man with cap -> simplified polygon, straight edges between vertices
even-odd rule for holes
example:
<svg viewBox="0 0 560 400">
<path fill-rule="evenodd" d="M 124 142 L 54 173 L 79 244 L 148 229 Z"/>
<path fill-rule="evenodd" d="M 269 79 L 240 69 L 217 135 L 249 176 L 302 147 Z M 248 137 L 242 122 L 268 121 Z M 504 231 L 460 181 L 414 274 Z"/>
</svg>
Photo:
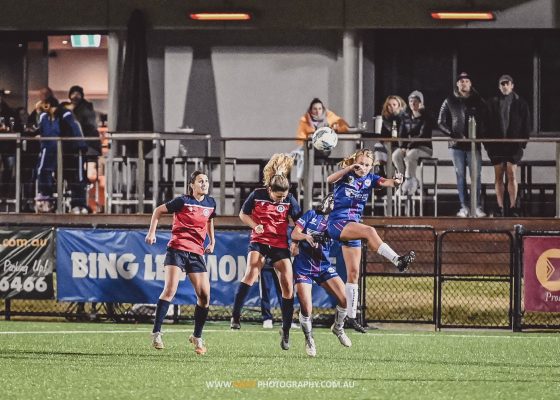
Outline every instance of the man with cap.
<svg viewBox="0 0 560 400">
<path fill-rule="evenodd" d="M 512 77 L 506 74 L 501 76 L 498 81 L 499 95 L 488 100 L 487 109 L 486 129 L 484 137 L 495 139 L 528 139 L 531 129 L 530 114 L 527 102 L 514 92 L 514 82 Z M 507 216 L 518 217 L 520 213 L 516 206 L 518 186 L 516 175 L 517 166 L 523 155 L 523 150 L 528 142 L 522 142 L 502 143 L 494 142 L 492 143 L 485 143 L 485 147 L 495 171 L 495 188 L 498 207 L 495 216 Z M 509 196 L 509 207 L 504 207 L 504 195 L 505 191 L 504 176 L 507 175 L 507 189 Z"/>
<path fill-rule="evenodd" d="M 418 187 L 418 180 L 416 177 L 416 171 L 419 159 L 424 158 L 431 157 L 433 153 L 431 140 L 434 123 L 433 117 L 425 111 L 424 102 L 424 95 L 419 91 L 415 89 L 408 97 L 409 111 L 407 111 L 403 122 L 403 128 L 401 134 L 402 138 L 420 139 L 418 138 L 426 139 L 426 141 L 419 141 L 409 142 L 405 141 L 399 142 L 399 147 L 393 152 L 392 157 L 393 162 L 398 172 L 404 175 L 406 179 L 400 189 L 404 195 L 414 195 Z"/>
<path fill-rule="evenodd" d="M 483 125 L 483 117 L 485 109 L 485 103 L 477 91 L 473 88 L 470 76 L 465 71 L 457 75 L 455 92 L 445 99 L 440 109 L 438 124 L 441 131 L 452 139 L 463 139 L 468 138 L 468 123 L 472 116 L 476 122 L 476 136 L 480 137 Z M 476 143 L 476 160 L 472 160 L 471 143 L 467 142 L 457 142 L 452 140 L 448 142 L 456 175 L 458 191 L 461 207 L 456 216 L 468 217 L 470 213 L 466 177 L 466 167 L 468 166 L 469 172 L 476 167 L 477 175 L 476 187 L 477 191 L 477 205 L 472 215 L 476 217 L 486 217 L 481 205 L 481 148 L 480 143 Z"/>
</svg>

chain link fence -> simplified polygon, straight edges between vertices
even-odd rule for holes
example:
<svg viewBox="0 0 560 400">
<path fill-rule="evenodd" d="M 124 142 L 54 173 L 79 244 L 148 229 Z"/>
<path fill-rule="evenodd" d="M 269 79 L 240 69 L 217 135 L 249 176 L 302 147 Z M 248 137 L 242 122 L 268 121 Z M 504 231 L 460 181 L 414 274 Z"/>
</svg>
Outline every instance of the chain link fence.
<svg viewBox="0 0 560 400">
<path fill-rule="evenodd" d="M 398 272 L 393 264 L 383 257 L 364 246 L 362 312 L 366 322 L 399 322 L 422 323 L 435 323 L 436 264 L 435 259 L 436 234 L 432 227 L 418 226 L 384 226 L 375 228 L 381 238 L 399 254 L 403 254 L 411 250 L 415 251 L 416 259 L 407 272 L 403 273 Z"/>
<path fill-rule="evenodd" d="M 439 302 L 437 315 L 439 327 L 512 328 L 513 288 L 513 235 L 506 231 L 445 231 L 438 237 L 438 296 Z"/>
</svg>

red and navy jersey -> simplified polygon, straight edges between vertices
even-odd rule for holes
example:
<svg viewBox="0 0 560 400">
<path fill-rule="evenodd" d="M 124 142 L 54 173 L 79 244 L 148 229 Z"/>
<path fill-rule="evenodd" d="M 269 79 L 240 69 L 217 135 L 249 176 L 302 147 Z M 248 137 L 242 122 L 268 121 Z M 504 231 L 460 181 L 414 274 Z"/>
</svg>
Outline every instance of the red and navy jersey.
<svg viewBox="0 0 560 400">
<path fill-rule="evenodd" d="M 204 255 L 204 244 L 207 234 L 207 224 L 209 220 L 215 217 L 216 201 L 211 197 L 205 196 L 202 201 L 197 201 L 192 195 L 181 195 L 165 204 L 168 211 L 174 213 L 171 239 L 168 244 L 168 247 L 178 250 L 186 251 L 201 255 Z"/>
<path fill-rule="evenodd" d="M 259 188 L 252 192 L 245 202 L 242 208 L 243 213 L 251 216 L 254 222 L 263 226 L 265 232 L 258 234 L 253 230 L 251 234 L 251 243 L 255 242 L 278 248 L 288 248 L 288 239 L 287 235 L 288 225 L 288 217 L 295 221 L 299 218 L 301 211 L 300 206 L 292 194 L 289 194 L 283 202 L 273 202 L 269 196 L 267 188 Z"/>
</svg>

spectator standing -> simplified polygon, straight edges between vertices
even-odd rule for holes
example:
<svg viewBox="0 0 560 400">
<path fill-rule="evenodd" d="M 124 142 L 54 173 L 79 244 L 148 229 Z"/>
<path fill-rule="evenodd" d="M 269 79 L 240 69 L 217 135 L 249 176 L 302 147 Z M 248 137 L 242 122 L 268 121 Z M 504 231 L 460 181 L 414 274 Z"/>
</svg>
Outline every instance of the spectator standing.
<svg viewBox="0 0 560 400">
<path fill-rule="evenodd" d="M 405 128 L 404 122 L 407 117 L 406 112 L 406 103 L 400 96 L 394 95 L 390 95 L 385 99 L 381 113 L 383 122 L 382 125 L 381 135 L 385 137 L 403 137 L 403 132 Z M 386 176 L 385 166 L 387 162 L 387 148 L 381 143 L 379 142 L 374 145 L 374 166 L 373 170 L 374 174 L 384 177 Z M 395 144 L 390 147 L 397 146 Z"/>
<path fill-rule="evenodd" d="M 479 138 L 482 131 L 483 116 L 485 107 L 485 102 L 474 88 L 470 76 L 465 72 L 461 72 L 456 79 L 456 87 L 452 95 L 446 98 L 441 106 L 438 121 L 439 128 L 446 135 L 454 139 L 463 139 L 468 138 L 468 126 L 469 118 L 473 117 L 476 122 L 476 133 Z M 477 171 L 476 189 L 477 193 L 477 206 L 472 215 L 478 217 L 486 217 L 481 205 L 481 145 L 476 143 L 476 161 L 472 160 L 471 143 L 465 142 L 458 142 L 451 140 L 448 145 L 449 146 L 456 175 L 460 205 L 460 209 L 457 214 L 458 217 L 468 217 L 470 213 L 466 177 L 466 166 L 471 172 L 474 167 Z"/>
<path fill-rule="evenodd" d="M 530 115 L 528 103 L 514 91 L 514 81 L 510 75 L 502 75 L 498 81 L 500 94 L 488 100 L 487 127 L 484 137 L 494 139 L 528 139 L 531 129 Z M 517 165 L 522 158 L 527 142 L 495 143 L 485 143 L 485 147 L 494 169 L 495 175 L 495 187 L 498 209 L 495 216 L 505 216 L 520 217 L 520 212 L 517 206 L 518 183 L 516 177 Z M 509 196 L 509 209 L 504 208 L 504 196 L 505 192 L 504 175 L 507 175 L 507 189 Z"/>
</svg>

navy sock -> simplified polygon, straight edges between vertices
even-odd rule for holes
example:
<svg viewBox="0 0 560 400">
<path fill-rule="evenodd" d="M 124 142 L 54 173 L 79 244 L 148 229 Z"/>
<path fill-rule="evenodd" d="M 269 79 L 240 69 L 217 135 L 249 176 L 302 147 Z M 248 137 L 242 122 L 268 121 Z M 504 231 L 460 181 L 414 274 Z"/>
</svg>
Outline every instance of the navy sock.
<svg viewBox="0 0 560 400">
<path fill-rule="evenodd" d="M 241 281 L 235 296 L 233 309 L 232 316 L 235 321 L 239 321 L 243 304 L 251 286 Z"/>
<path fill-rule="evenodd" d="M 282 313 L 282 329 L 285 331 L 289 330 L 291 327 L 293 317 L 294 305 L 294 299 L 293 297 L 290 299 L 282 298 L 282 303 L 281 307 Z"/>
<path fill-rule="evenodd" d="M 153 333 L 161 331 L 161 327 L 163 320 L 167 313 L 170 305 L 171 303 L 168 301 L 159 299 L 157 305 L 155 318 L 153 330 Z"/>
<path fill-rule="evenodd" d="M 202 307 L 197 304 L 195 307 L 194 318 L 195 321 L 194 326 L 194 334 L 193 332 L 194 337 L 199 338 L 201 337 L 203 328 L 207 318 L 209 310 L 209 307 L 203 308 L 205 307 Z"/>
</svg>

